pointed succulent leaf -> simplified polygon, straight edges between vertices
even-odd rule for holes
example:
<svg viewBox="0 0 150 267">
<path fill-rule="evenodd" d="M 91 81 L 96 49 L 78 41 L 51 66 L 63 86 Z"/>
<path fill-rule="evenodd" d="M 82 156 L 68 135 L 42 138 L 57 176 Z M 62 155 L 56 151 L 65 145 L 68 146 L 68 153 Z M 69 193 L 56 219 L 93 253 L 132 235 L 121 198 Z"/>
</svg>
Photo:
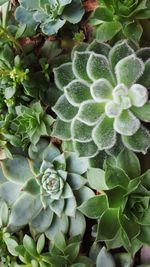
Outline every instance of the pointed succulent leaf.
<svg viewBox="0 0 150 267">
<path fill-rule="evenodd" d="M 133 85 L 139 78 L 143 73 L 144 71 L 144 63 L 138 58 L 134 55 L 130 55 L 130 56 L 124 58 L 120 60 L 117 64 L 115 68 L 116 75 L 118 83 L 122 83 L 129 87 Z"/>
<path fill-rule="evenodd" d="M 75 77 L 73 72 L 72 69 L 72 63 L 66 63 L 54 69 L 55 81 L 56 84 L 59 89 L 63 91 L 65 86 L 69 85 L 67 84 L 74 80 Z"/>
<path fill-rule="evenodd" d="M 36 195 L 40 193 L 40 188 L 35 178 L 32 178 L 28 180 L 27 181 L 23 186 L 21 190 L 29 193 L 32 195 Z"/>
<path fill-rule="evenodd" d="M 105 22 L 101 25 L 100 26 L 97 31 L 96 38 L 98 41 L 103 42 L 107 41 L 111 39 L 121 30 L 121 26 L 120 22 L 116 21 L 112 22 Z"/>
<path fill-rule="evenodd" d="M 130 22 L 126 24 L 123 30 L 124 34 L 127 39 L 130 39 L 136 42 L 140 42 L 139 41 L 142 35 L 143 31 L 142 27 L 139 23 L 135 22 Z"/>
<path fill-rule="evenodd" d="M 112 91 L 113 87 L 112 86 L 109 82 L 109 81 L 103 78 L 102 78 L 98 80 L 93 83 L 91 87 L 91 92 L 92 96 L 95 100 L 96 101 L 103 102 L 107 101 L 112 98 Z"/>
<path fill-rule="evenodd" d="M 5 238 L 4 236 L 4 241 L 10 254 L 16 257 L 18 256 L 18 253 L 16 252 L 16 248 L 18 245 L 17 241 L 15 239 L 11 238 Z"/>
<path fill-rule="evenodd" d="M 134 54 L 134 50 L 131 48 L 126 40 L 122 41 L 118 43 L 113 47 L 112 48 L 110 51 L 109 55 L 109 59 L 111 63 L 112 69 L 114 70 L 116 65 L 121 59 L 133 54 Z"/>
<path fill-rule="evenodd" d="M 101 196 L 96 196 L 91 198 L 84 203 L 80 206 L 78 208 L 81 212 L 89 218 L 97 219 L 101 217 L 101 216 L 105 211 L 106 209 L 107 211 L 108 206 L 107 197 L 104 195 L 99 195 Z"/>
<path fill-rule="evenodd" d="M 106 178 L 106 183 L 109 188 L 113 188 L 117 186 L 120 186 L 126 189 L 127 189 L 127 187 L 129 183 L 129 178 L 127 174 L 121 169 L 114 167 L 110 165 L 106 168 L 105 180 Z"/>
<path fill-rule="evenodd" d="M 72 120 L 77 113 L 78 109 L 70 104 L 65 96 L 66 95 L 62 95 L 58 100 L 57 102 L 53 108 L 54 112 L 64 121 L 68 122 Z"/>
<path fill-rule="evenodd" d="M 15 184 L 11 182 L 6 182 L 1 185 L 0 186 L 0 200 L 4 201 L 9 204 L 8 205 L 12 206 L 19 196 L 21 189 L 22 185 L 18 184 Z"/>
<path fill-rule="evenodd" d="M 54 243 L 57 248 L 61 251 L 64 252 L 64 251 L 66 247 L 66 243 L 65 238 L 62 232 L 61 231 L 57 231 L 59 232 L 55 235 L 54 239 Z"/>
<path fill-rule="evenodd" d="M 105 247 L 103 247 L 100 251 L 97 257 L 96 262 L 96 267 L 103 267 L 107 266 L 108 267 L 114 267 L 116 266 L 113 258 L 110 253 L 107 252 Z"/>
<path fill-rule="evenodd" d="M 7 202 L 3 202 L 0 207 L 0 226 L 2 227 L 6 227 L 8 222 L 9 216 L 9 212 L 8 207 L 6 203 Z"/>
<path fill-rule="evenodd" d="M 61 217 L 62 211 L 63 213 L 64 205 L 65 203 L 63 199 L 59 199 L 61 200 L 55 200 L 50 204 L 50 208 L 56 215 L 57 213 L 57 216 Z"/>
<path fill-rule="evenodd" d="M 71 128 L 72 138 L 75 140 L 83 142 L 87 142 L 92 140 L 92 133 L 93 127 L 88 125 L 77 119 L 75 119 L 72 121 Z"/>
<path fill-rule="evenodd" d="M 90 44 L 88 45 L 87 50 L 87 51 L 91 51 L 97 54 L 101 54 L 107 57 L 108 57 L 109 52 L 111 48 L 107 43 L 103 43 L 99 42 L 96 40 L 95 40 Z"/>
<path fill-rule="evenodd" d="M 82 18 L 84 14 L 85 11 L 84 10 L 82 7 L 82 2 L 81 0 L 77 1 L 76 0 L 72 0 L 70 5 L 66 5 L 66 7 L 64 9 L 62 17 L 68 21 L 69 22 L 75 24 L 79 22 Z"/>
<path fill-rule="evenodd" d="M 41 253 L 45 245 L 45 238 L 44 234 L 41 234 L 39 238 L 38 237 L 37 246 L 37 250 L 38 254 L 42 254 Z"/>
<path fill-rule="evenodd" d="M 70 236 L 80 235 L 83 236 L 85 232 L 86 228 L 86 223 L 85 218 L 79 210 L 78 212 L 77 210 L 76 215 L 75 217 L 70 217 L 70 225 L 69 232 Z"/>
<path fill-rule="evenodd" d="M 75 80 L 71 82 L 70 82 L 68 86 L 65 87 L 65 90 L 66 96 L 69 102 L 74 106 L 78 106 L 84 101 L 92 99 L 89 86 L 84 82 L 79 80 Z"/>
<path fill-rule="evenodd" d="M 147 102 L 146 104 L 141 107 L 132 107 L 132 112 L 141 120 L 146 122 L 150 122 L 150 102 Z"/>
<path fill-rule="evenodd" d="M 113 119 L 109 118 L 110 117 L 103 116 L 103 117 L 94 129 L 93 132 L 93 139 L 96 144 L 100 150 L 107 149 L 113 147 L 116 141 L 116 134 L 113 127 Z"/>
<path fill-rule="evenodd" d="M 79 157 L 84 157 L 89 158 L 94 156 L 98 153 L 98 149 L 95 143 L 92 141 L 85 143 L 75 141 L 74 146 L 74 148 L 76 152 Z"/>
<path fill-rule="evenodd" d="M 81 175 L 86 172 L 88 164 L 88 160 L 85 158 L 80 158 L 75 154 L 77 153 L 68 153 L 70 154 L 66 155 L 66 163 L 67 167 L 66 168 L 69 174 L 70 173 L 75 173 Z"/>
<path fill-rule="evenodd" d="M 24 247 L 30 255 L 36 258 L 37 256 L 38 258 L 37 248 L 36 250 L 36 245 L 35 241 L 30 237 L 31 236 L 25 235 L 23 239 L 23 245 Z"/>
<path fill-rule="evenodd" d="M 145 67 L 144 71 L 142 75 L 138 81 L 138 83 L 142 84 L 144 86 L 149 89 L 150 87 L 150 59 L 148 59 L 145 63 Z"/>
<path fill-rule="evenodd" d="M 100 118 L 100 117 L 104 112 L 104 104 L 95 102 L 91 100 L 87 101 L 83 102 L 83 103 L 80 107 L 78 116 L 80 120 L 84 122 L 86 124 L 90 126 L 91 126 L 97 123 L 97 122 Z"/>
<path fill-rule="evenodd" d="M 75 197 L 70 198 L 66 199 L 66 201 L 65 205 L 66 203 L 65 208 L 65 213 L 67 216 L 71 216 L 72 217 L 73 216 L 74 218 L 76 210 L 77 206 L 77 205 Z"/>
<path fill-rule="evenodd" d="M 108 188 L 108 186 L 106 184 L 105 177 L 105 173 L 102 169 L 94 168 L 89 168 L 87 171 L 87 175 L 88 181 L 91 187 L 99 192 L 103 190 L 107 190 Z"/>
<path fill-rule="evenodd" d="M 113 81 L 113 79 L 109 64 L 109 63 L 106 57 L 102 55 L 94 54 L 96 53 L 91 53 L 91 54 L 87 63 L 87 71 L 88 75 L 92 81 L 94 81 L 102 78 L 106 79 L 111 82 Z"/>
<path fill-rule="evenodd" d="M 73 190 L 77 190 L 83 187 L 87 182 L 87 180 L 81 176 L 75 173 L 68 173 L 68 178 L 67 180 L 69 184 L 72 189 Z"/>
<path fill-rule="evenodd" d="M 130 136 L 122 136 L 122 139 L 123 143 L 127 148 L 136 152 L 141 152 L 145 154 L 150 145 L 150 135 L 148 131 L 148 130 L 143 127 L 141 127 L 134 135 Z"/>
<path fill-rule="evenodd" d="M 77 204 L 78 206 L 82 204 L 82 203 L 86 201 L 95 195 L 93 191 L 93 189 L 92 191 L 89 187 L 85 186 L 81 188 L 77 191 L 74 191 L 75 197 L 76 195 Z"/>
<path fill-rule="evenodd" d="M 140 176 L 141 170 L 140 163 L 138 157 L 131 151 L 127 149 L 123 149 L 119 154 L 117 158 L 117 166 L 123 170 L 125 171 L 125 172 L 131 179 Z"/>
<path fill-rule="evenodd" d="M 64 214 L 63 213 L 61 218 L 58 218 L 60 217 L 54 215 L 53 220 L 51 225 L 47 230 L 45 233 L 46 237 L 51 240 L 54 239 L 55 235 L 59 232 L 57 231 L 60 231 L 65 234 L 67 233 L 69 225 L 68 217 Z"/>
<path fill-rule="evenodd" d="M 61 139 L 66 140 L 71 139 L 71 123 L 69 122 L 65 122 L 59 119 L 57 119 L 54 125 L 52 133 L 52 136 L 56 136 Z"/>
<path fill-rule="evenodd" d="M 118 209 L 107 209 L 103 214 L 100 220 L 99 226 L 98 229 L 97 240 L 109 240 L 113 239 L 116 235 L 120 226 L 119 224 L 119 220 Z"/>
<path fill-rule="evenodd" d="M 79 79 L 84 80 L 90 83 L 91 81 L 87 73 L 87 63 L 90 56 L 91 55 L 90 52 L 75 52 L 73 60 L 73 72 L 74 72 L 76 77 Z"/>
</svg>

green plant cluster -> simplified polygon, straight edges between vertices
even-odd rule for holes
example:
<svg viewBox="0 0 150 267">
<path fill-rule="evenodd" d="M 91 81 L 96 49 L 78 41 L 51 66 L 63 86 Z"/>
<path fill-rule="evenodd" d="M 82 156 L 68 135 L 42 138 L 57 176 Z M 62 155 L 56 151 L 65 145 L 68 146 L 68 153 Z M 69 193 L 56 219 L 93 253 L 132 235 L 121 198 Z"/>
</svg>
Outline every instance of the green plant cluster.
<svg viewBox="0 0 150 267">
<path fill-rule="evenodd" d="M 0 266 L 7 267 L 150 267 L 150 259 L 144 259 L 143 251 L 150 248 L 150 97 L 150 38 L 149 34 L 150 20 L 150 0 L 101 0 L 96 2 L 88 0 L 21 0 L 17 1 L 5 0 L 0 0 L 0 161 Z"/>
</svg>

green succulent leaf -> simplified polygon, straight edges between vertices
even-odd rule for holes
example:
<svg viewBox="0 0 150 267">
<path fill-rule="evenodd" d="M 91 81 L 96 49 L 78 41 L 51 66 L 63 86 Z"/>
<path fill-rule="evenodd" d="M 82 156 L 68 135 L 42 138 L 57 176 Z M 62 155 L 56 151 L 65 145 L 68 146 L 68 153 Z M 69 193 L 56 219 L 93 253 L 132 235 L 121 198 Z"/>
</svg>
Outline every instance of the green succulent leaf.
<svg viewBox="0 0 150 267">
<path fill-rule="evenodd" d="M 107 41 L 111 39 L 120 31 L 122 27 L 120 23 L 121 22 L 116 21 L 114 22 L 105 22 L 101 25 L 98 27 L 96 37 L 97 40 L 103 42 Z"/>
</svg>

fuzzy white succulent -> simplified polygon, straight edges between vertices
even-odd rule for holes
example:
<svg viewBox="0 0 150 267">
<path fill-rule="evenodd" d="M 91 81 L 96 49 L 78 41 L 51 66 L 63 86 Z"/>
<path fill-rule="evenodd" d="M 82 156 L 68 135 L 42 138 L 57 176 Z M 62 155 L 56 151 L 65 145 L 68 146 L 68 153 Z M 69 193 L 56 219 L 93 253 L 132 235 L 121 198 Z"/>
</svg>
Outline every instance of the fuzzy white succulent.
<svg viewBox="0 0 150 267">
<path fill-rule="evenodd" d="M 87 47 L 83 43 L 74 50 L 72 54 L 72 62 L 66 63 L 55 69 L 54 70 L 56 86 L 64 92 L 53 108 L 58 117 L 54 128 L 53 135 L 65 140 L 67 144 L 71 143 L 75 151 L 81 156 L 92 157 L 97 154 L 99 150 L 110 149 L 116 144 L 118 135 L 121 135 L 123 144 L 132 150 L 145 152 L 149 146 L 150 140 L 150 135 L 146 128 L 144 128 L 141 121 L 150 122 L 150 104 L 148 100 L 148 89 L 150 85 L 148 77 L 150 73 L 148 53 L 149 49 L 143 49 L 136 51 L 133 48 L 125 39 L 111 48 L 108 44 L 100 43 L 95 41 Z"/>
</svg>

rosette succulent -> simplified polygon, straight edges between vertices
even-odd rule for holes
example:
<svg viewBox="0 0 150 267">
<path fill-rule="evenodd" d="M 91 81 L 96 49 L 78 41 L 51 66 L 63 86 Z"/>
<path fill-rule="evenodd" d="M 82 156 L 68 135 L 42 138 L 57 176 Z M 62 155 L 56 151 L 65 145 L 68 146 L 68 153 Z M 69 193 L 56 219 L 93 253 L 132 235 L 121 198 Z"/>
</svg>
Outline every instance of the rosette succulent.
<svg viewBox="0 0 150 267">
<path fill-rule="evenodd" d="M 16 10 L 15 15 L 17 20 L 22 24 L 26 24 L 29 29 L 28 33 L 33 33 L 36 28 L 40 25 L 40 27 L 43 33 L 47 35 L 52 35 L 58 32 L 59 29 L 63 27 L 63 25 L 67 22 L 73 23 L 73 24 L 77 23 L 81 20 L 84 13 L 84 9 L 83 9 L 81 0 L 48 0 L 44 1 L 40 0 L 31 1 L 23 0 L 19 0 L 20 5 Z"/>
<path fill-rule="evenodd" d="M 133 255 L 134 255 L 139 248 L 144 244 L 150 244 L 149 232 L 150 228 L 150 169 L 143 174 L 141 174 L 140 165 L 138 158 L 134 153 L 128 150 L 123 150 L 116 159 L 116 162 L 112 161 L 113 165 L 109 163 L 106 166 L 106 170 L 95 168 L 88 169 L 88 179 L 91 186 L 99 192 L 99 195 L 90 199 L 79 207 L 79 210 L 84 214 L 91 218 L 99 219 L 97 234 L 97 240 L 105 241 L 108 247 L 113 248 L 118 247 L 123 245 L 126 250 Z"/>
<path fill-rule="evenodd" d="M 117 136 L 121 136 L 123 144 L 130 149 L 137 152 L 146 152 L 149 146 L 150 140 L 150 134 L 143 125 L 141 121 L 146 122 L 150 122 L 150 104 L 148 100 L 148 90 L 150 86 L 149 74 L 150 74 L 149 48 L 144 48 L 136 51 L 135 45 L 123 40 L 111 48 L 108 44 L 100 43 L 95 41 L 88 46 L 84 43 L 79 45 L 72 53 L 72 62 L 65 63 L 59 67 L 54 69 L 55 78 L 55 82 L 58 88 L 62 91 L 62 95 L 58 100 L 53 108 L 58 117 L 54 126 L 53 135 L 65 141 L 64 144 L 65 149 L 74 149 L 80 156 L 91 157 L 95 156 L 100 150 L 107 150 L 112 148 L 117 142 Z"/>
<path fill-rule="evenodd" d="M 11 212 L 8 224 L 9 231 L 13 231 L 29 223 L 32 233 L 35 234 L 44 232 L 48 238 L 53 238 L 58 229 L 65 233 L 69 231 L 70 235 L 83 234 L 85 229 L 85 221 L 84 217 L 76 208 L 95 194 L 87 185 L 87 180 L 83 175 L 87 169 L 87 159 L 78 159 L 74 153 L 65 154 L 60 152 L 58 148 L 44 140 L 39 140 L 35 151 L 31 145 L 29 149 L 29 163 L 25 156 L 17 153 L 13 156 L 13 160 L 6 159 L 2 163 L 0 193 L 0 200 L 6 201 L 11 206 Z M 9 193 L 13 190 L 13 194 Z"/>
<path fill-rule="evenodd" d="M 116 0 L 112 1 L 104 0 L 99 0 L 99 4 L 92 14 L 90 18 L 91 23 L 96 27 L 96 36 L 99 41 L 106 41 L 111 39 L 118 34 L 127 38 L 135 41 L 139 41 L 141 37 L 143 32 L 143 28 L 142 21 L 150 18 L 150 4 L 149 0 Z"/>
</svg>

